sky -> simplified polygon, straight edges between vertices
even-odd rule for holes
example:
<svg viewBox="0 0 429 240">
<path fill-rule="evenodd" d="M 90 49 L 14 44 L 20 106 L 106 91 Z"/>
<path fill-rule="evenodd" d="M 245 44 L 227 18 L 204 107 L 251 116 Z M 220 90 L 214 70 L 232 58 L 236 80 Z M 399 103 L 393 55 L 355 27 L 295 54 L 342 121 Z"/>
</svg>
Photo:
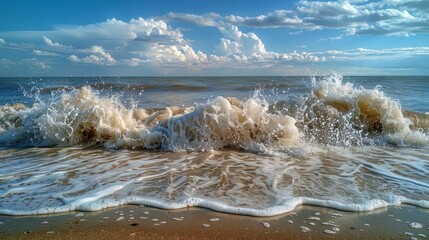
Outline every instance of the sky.
<svg viewBox="0 0 429 240">
<path fill-rule="evenodd" d="M 0 77 L 37 76 L 183 76 L 318 75 L 336 72 L 345 75 L 429 75 L 429 0 L 387 0 L 377 1 L 355 0 L 343 1 L 265 0 L 180 0 L 133 1 L 91 0 L 84 1 L 74 0 L 51 1 L 29 0 L 0 0 Z"/>
</svg>

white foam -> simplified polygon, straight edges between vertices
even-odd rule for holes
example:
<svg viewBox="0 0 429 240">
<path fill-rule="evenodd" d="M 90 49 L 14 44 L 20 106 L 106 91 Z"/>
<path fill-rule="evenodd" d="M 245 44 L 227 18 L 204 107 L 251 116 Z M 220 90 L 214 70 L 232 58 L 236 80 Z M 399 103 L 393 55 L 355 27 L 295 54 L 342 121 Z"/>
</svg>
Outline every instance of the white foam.
<svg viewBox="0 0 429 240">
<path fill-rule="evenodd" d="M 387 138 L 389 142 L 400 145 L 427 145 L 429 142 L 429 138 L 423 133 L 417 130 L 412 130 L 410 127 L 412 124 L 411 120 L 405 117 L 402 111 L 400 103 L 384 95 L 379 86 L 372 89 L 365 89 L 361 87 L 354 87 L 352 83 L 342 83 L 342 75 L 333 74 L 320 81 L 313 80 L 313 93 L 318 99 L 322 100 L 327 104 L 335 108 L 339 113 L 346 114 L 351 114 L 352 119 L 358 119 L 360 124 L 363 124 L 366 131 L 373 132 L 381 131 Z"/>
<path fill-rule="evenodd" d="M 17 215 L 42 214 L 77 210 L 92 211 L 127 204 L 144 205 L 167 209 L 176 209 L 188 207 L 203 207 L 223 212 L 256 216 L 271 216 L 289 212 L 301 205 L 312 205 L 348 211 L 368 211 L 393 205 L 410 204 L 429 209 L 429 202 L 425 198 L 429 185 L 424 177 L 427 173 L 427 151 L 414 153 L 414 149 L 402 149 L 399 154 L 379 147 L 361 147 L 368 143 L 376 145 L 384 139 L 391 143 L 406 146 L 419 146 L 427 144 L 427 136 L 412 127 L 412 122 L 402 112 L 400 104 L 388 97 L 378 88 L 366 89 L 342 82 L 341 76 L 334 75 L 313 83 L 313 95 L 300 98 L 301 102 L 292 112 L 287 104 L 271 104 L 257 92 L 250 99 L 241 100 L 219 96 L 205 103 L 187 107 L 167 107 L 163 109 L 142 109 L 135 106 L 125 107 L 115 96 L 103 97 L 89 86 L 62 92 L 47 101 L 41 101 L 30 107 L 19 105 L 4 105 L 0 111 L 0 144 L 5 145 L 66 147 L 60 152 L 45 148 L 23 150 L 21 156 L 9 154 L 0 169 L 0 175 L 10 183 L 0 191 L 5 203 L 0 208 L 0 214 Z M 153 151 L 111 151 L 78 149 L 75 153 L 69 147 L 78 144 L 100 145 L 109 148 L 154 149 L 177 152 L 170 155 Z M 22 208 L 13 205 L 19 195 L 27 196 Z M 339 185 L 332 190 L 332 181 Z M 392 154 L 383 159 L 378 156 Z"/>
<path fill-rule="evenodd" d="M 336 234 L 337 232 L 333 230 L 327 229 L 326 228 L 323 232 L 327 234 Z"/>
<path fill-rule="evenodd" d="M 99 93 L 88 86 L 56 93 L 47 101 L 40 100 L 30 108 L 21 104 L 5 105 L 0 108 L 0 143 L 10 145 L 39 146 L 68 146 L 78 144 L 102 144 L 109 148 L 133 148 L 160 149 L 177 151 L 186 150 L 197 151 L 233 147 L 253 152 L 266 152 L 311 147 L 302 144 L 302 140 L 326 144 L 351 146 L 364 143 L 367 133 L 382 132 L 382 139 L 386 138 L 388 142 L 401 145 L 428 145 L 429 138 L 423 133 L 410 127 L 414 122 L 404 116 L 399 103 L 384 95 L 380 88 L 368 89 L 354 86 L 350 83 L 343 83 L 342 76 L 334 74 L 317 81 L 313 81 L 313 96 L 300 99 L 299 106 L 277 103 L 271 106 L 257 90 L 252 98 L 243 101 L 233 98 L 217 97 L 207 103 L 189 107 L 169 107 L 159 110 L 144 109 L 133 106 L 127 108 L 119 100 L 117 96 L 101 97 Z M 415 123 L 419 122 L 419 114 L 412 114 Z"/>
<path fill-rule="evenodd" d="M 115 147 L 175 150 L 192 150 L 217 149 L 229 146 L 250 151 L 264 151 L 274 146 L 289 147 L 295 145 L 299 140 L 300 135 L 293 118 L 289 116 L 279 115 L 269 113 L 269 104 L 258 94 L 244 102 L 231 98 L 218 97 L 207 103 L 198 105 L 194 108 L 186 108 L 170 107 L 148 114 L 146 109 L 127 108 L 122 105 L 116 97 L 103 98 L 89 87 L 82 87 L 62 94 L 48 103 L 22 109 L 21 108 L 5 107 L 2 111 L 1 122 L 4 122 L 0 142 L 11 144 L 23 144 L 40 146 L 71 145 L 79 143 L 103 143 L 107 147 Z"/>
<path fill-rule="evenodd" d="M 420 229 L 424 227 L 423 226 L 421 223 L 413 222 L 409 224 L 410 228 L 416 229 Z"/>
<path fill-rule="evenodd" d="M 44 208 L 35 210 L 21 211 L 6 209 L 0 209 L 0 214 L 7 215 L 26 215 L 43 214 L 65 212 L 78 210 L 81 211 L 96 211 L 104 209 L 107 207 L 112 207 L 124 205 L 143 205 L 164 209 L 180 209 L 192 207 L 200 207 L 226 213 L 254 216 L 274 216 L 290 212 L 300 205 L 308 205 L 324 207 L 345 211 L 360 212 L 371 211 L 380 208 L 391 206 L 399 205 L 403 203 L 411 204 L 411 201 L 389 203 L 383 200 L 375 199 L 360 204 L 352 203 L 347 204 L 330 200 L 324 200 L 302 197 L 294 198 L 277 205 L 262 209 L 258 209 L 239 207 L 234 207 L 224 203 L 216 201 L 193 197 L 182 200 L 178 202 L 169 202 L 151 198 L 137 197 L 128 197 L 120 200 L 116 200 L 106 199 L 78 205 L 72 204 L 67 204 L 63 206 L 54 208 Z M 420 205 L 420 207 L 424 206 L 429 207 L 429 201 L 426 201 L 426 205 Z M 406 199 L 399 196 L 398 199 Z M 151 219 L 153 221 L 158 219 Z M 87 204 L 91 206 L 89 208 Z"/>
</svg>

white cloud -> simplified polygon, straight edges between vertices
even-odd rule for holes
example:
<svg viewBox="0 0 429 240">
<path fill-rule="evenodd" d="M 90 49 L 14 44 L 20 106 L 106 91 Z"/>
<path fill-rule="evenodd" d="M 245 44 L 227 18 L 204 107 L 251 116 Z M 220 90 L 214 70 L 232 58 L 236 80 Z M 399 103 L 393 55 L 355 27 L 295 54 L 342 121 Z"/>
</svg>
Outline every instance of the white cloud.
<svg viewBox="0 0 429 240">
<path fill-rule="evenodd" d="M 31 44 L 25 42 L 21 43 L 11 42 L 7 41 L 2 38 L 0 38 L 0 48 L 10 49 L 12 50 L 27 51 L 31 49 L 32 51 L 33 47 Z"/>
<path fill-rule="evenodd" d="M 283 61 L 324 61 L 326 58 L 317 57 L 306 53 L 302 54 L 296 52 L 290 53 L 281 53 L 271 52 L 267 50 L 265 45 L 258 35 L 252 32 L 243 33 L 235 24 L 248 25 L 264 27 L 277 27 L 286 25 L 291 26 L 301 22 L 292 11 L 275 11 L 270 13 L 266 16 L 262 15 L 254 18 L 246 18 L 235 16 L 221 17 L 220 15 L 211 13 L 210 14 L 200 15 L 180 13 L 170 13 L 165 16 L 166 19 L 171 20 L 190 22 L 202 26 L 216 27 L 223 36 L 215 49 L 215 53 L 207 58 L 203 53 L 203 60 L 208 60 L 215 63 L 230 62 L 248 63 L 255 62 L 263 62 L 265 63 Z M 155 51 L 159 59 L 162 56 L 174 56 L 181 60 L 186 58 L 175 48 L 163 52 Z M 188 54 L 193 57 L 189 59 L 199 59 L 193 54 Z M 270 22 L 270 25 L 264 25 Z M 288 18 L 286 21 L 284 17 Z"/>
<path fill-rule="evenodd" d="M 400 58 L 414 57 L 423 56 L 429 56 L 429 47 L 409 47 L 405 48 L 397 48 L 375 49 L 359 48 L 348 50 L 330 50 L 325 52 L 313 53 L 317 55 L 322 55 L 327 56 L 325 57 L 329 59 L 340 60 L 361 60 L 378 59 L 382 59 L 389 58 L 387 59 Z"/>
<path fill-rule="evenodd" d="M 171 12 L 164 16 L 168 19 L 177 20 L 179 21 L 190 22 L 200 26 L 204 26 L 215 27 L 219 24 L 217 22 L 221 17 L 220 15 L 215 13 L 211 13 L 200 15 L 191 14 L 183 13 L 175 13 Z"/>
<path fill-rule="evenodd" d="M 277 10 L 257 16 L 239 16 L 233 15 L 227 16 L 223 16 L 213 13 L 203 15 L 199 15 L 182 13 L 170 13 L 165 16 L 166 19 L 189 22 L 202 26 L 218 26 L 221 21 L 236 26 L 243 26 L 261 28 L 275 28 L 282 27 L 300 30 L 289 34 L 299 34 L 303 30 L 330 29 L 336 29 L 343 30 L 345 35 L 385 35 L 408 36 L 421 33 L 429 33 L 429 1 L 425 0 L 386 0 L 379 2 L 371 2 L 358 0 L 322 1 L 309 1 L 301 0 L 296 3 L 296 9 L 292 10 Z"/>
<path fill-rule="evenodd" d="M 102 65 L 112 65 L 116 63 L 116 60 L 109 54 L 111 53 L 106 52 L 103 47 L 95 45 L 96 46 L 93 46 L 89 49 L 84 49 L 80 51 L 83 53 L 87 53 L 91 54 L 84 57 L 82 59 L 75 55 L 69 55 L 68 59 L 73 62 L 79 62 L 95 64 Z"/>
<path fill-rule="evenodd" d="M 302 33 L 304 31 L 298 31 L 294 32 L 290 32 L 289 35 L 298 35 Z"/>
<path fill-rule="evenodd" d="M 32 58 L 30 59 L 23 59 L 19 62 L 14 63 L 17 65 L 23 65 L 27 66 L 31 69 L 47 70 L 52 68 L 50 66 L 44 62 L 36 58 Z"/>
<path fill-rule="evenodd" d="M 59 54 L 51 52 L 44 51 L 38 50 L 33 50 L 33 52 L 35 55 L 42 56 L 60 56 Z"/>
<path fill-rule="evenodd" d="M 146 19 L 140 18 L 131 20 L 127 22 L 115 19 L 110 19 L 104 22 L 80 26 L 62 26 L 48 32 L 41 32 L 43 41 L 47 46 L 31 50 L 33 54 L 43 57 L 66 55 L 69 62 L 103 65 L 116 65 L 139 66 L 143 64 L 161 66 L 165 64 L 172 66 L 191 66 L 195 68 L 199 63 L 203 67 L 218 67 L 225 62 L 261 62 L 268 63 L 272 61 L 320 61 L 324 58 L 313 57 L 306 53 L 278 53 L 268 51 L 262 40 L 253 32 L 243 33 L 238 27 L 223 19 L 218 14 L 212 13 L 202 15 L 169 13 L 167 18 L 183 21 L 190 21 L 201 26 L 216 27 L 223 36 L 220 40 L 219 45 L 214 47 L 214 54 L 208 55 L 200 50 L 195 50 L 184 36 L 180 29 L 173 28 L 164 20 L 150 18 Z M 287 15 L 291 12 L 275 11 L 268 19 L 273 19 L 275 15 Z M 250 22 L 250 19 L 240 19 L 244 21 Z M 59 41 L 53 41 L 49 36 Z"/>
<path fill-rule="evenodd" d="M 67 58 L 71 61 L 74 62 L 78 62 L 81 60 L 75 55 L 71 55 Z"/>
<path fill-rule="evenodd" d="M 203 53 L 201 51 L 195 52 L 190 46 L 186 45 L 179 46 L 175 45 L 169 46 L 156 44 L 152 47 L 151 51 L 145 54 L 148 58 L 158 63 L 163 63 L 182 62 L 184 63 L 203 62 L 207 60 L 207 56 Z"/>
<path fill-rule="evenodd" d="M 12 66 L 16 64 L 15 62 L 8 59 L 2 58 L 0 58 L 0 69 L 7 69 Z"/>
<path fill-rule="evenodd" d="M 109 64 L 111 64 L 115 63 L 115 59 L 108 53 L 103 49 L 103 47 L 95 45 L 91 48 L 87 50 L 82 50 L 82 52 L 87 53 L 85 52 L 94 54 L 96 55 L 89 55 L 92 56 L 96 56 L 103 60 L 105 62 Z"/>
<path fill-rule="evenodd" d="M 51 66 L 44 62 L 38 59 L 34 58 L 17 60 L 11 60 L 3 58 L 0 58 L 0 69 L 7 70 L 18 71 L 16 72 L 22 73 L 27 68 L 33 70 L 42 70 L 42 71 L 46 70 L 51 69 Z"/>
<path fill-rule="evenodd" d="M 45 63 L 38 61 L 34 62 L 33 64 L 43 70 L 48 69 L 52 68 L 50 66 L 45 64 Z"/>
<path fill-rule="evenodd" d="M 298 3 L 299 5 L 297 9 L 300 12 L 312 15 L 335 16 L 341 15 L 343 14 L 350 15 L 354 15 L 358 13 L 358 9 L 347 1 L 338 1 L 334 2 L 328 1 L 329 2 L 313 1 L 299 1 Z"/>
<path fill-rule="evenodd" d="M 133 66 L 147 66 L 161 69 L 166 66 L 171 68 L 190 67 L 194 69 L 209 68 L 227 68 L 239 65 L 255 69 L 259 69 L 279 64 L 291 66 L 293 62 L 303 66 L 308 63 L 330 60 L 356 60 L 370 58 L 426 56 L 429 51 L 425 48 L 357 49 L 340 51 L 336 50 L 320 52 L 302 51 L 312 48 L 307 41 L 292 44 L 298 51 L 289 50 L 285 52 L 274 50 L 265 44 L 264 33 L 268 30 L 252 31 L 252 28 L 288 28 L 289 35 L 296 35 L 308 31 L 328 29 L 336 29 L 334 36 L 324 35 L 326 39 L 337 40 L 356 35 L 384 35 L 409 36 L 429 33 L 429 10 L 423 8 L 429 1 L 407 0 L 386 0 L 379 2 L 373 2 L 362 0 L 350 0 L 328 1 L 298 1 L 294 10 L 277 10 L 256 16 L 239 16 L 235 15 L 223 16 L 213 12 L 201 15 L 185 13 L 170 13 L 158 18 L 141 18 L 124 21 L 113 18 L 99 23 L 77 26 L 61 26 L 49 31 L 31 32 L 32 40 L 28 39 L 23 31 L 21 35 L 14 33 L 2 33 L 0 40 L 0 49 L 25 51 L 30 58 L 36 55 L 40 59 L 30 66 L 46 69 L 57 64 L 48 57 L 56 56 L 60 59 L 66 59 L 71 63 L 79 63 L 79 67 L 85 64 Z M 219 31 L 218 44 L 206 48 L 205 52 L 195 48 L 192 41 L 186 38 L 182 29 L 172 27 L 173 21 L 189 22 L 198 26 L 215 28 Z M 20 43 L 10 43 L 9 38 L 13 41 L 21 39 Z M 289 44 L 285 39 L 285 45 Z"/>
<path fill-rule="evenodd" d="M 236 26 L 228 24 L 224 24 L 217 27 L 224 36 L 231 38 L 229 39 L 222 38 L 219 46 L 218 47 L 219 53 L 227 56 L 232 55 L 237 55 L 241 54 L 248 57 L 255 57 L 267 54 L 265 46 L 259 37 L 255 34 L 251 32 L 247 33 L 241 32 Z"/>
<path fill-rule="evenodd" d="M 132 19 L 128 22 L 117 20 L 113 18 L 101 23 L 79 26 L 72 26 L 60 27 L 50 33 L 60 39 L 66 39 L 71 43 L 75 42 L 74 46 L 82 46 L 83 43 L 91 44 L 90 47 L 82 48 L 66 49 L 69 54 L 68 60 L 73 62 L 99 64 L 100 65 L 120 65 L 137 66 L 143 64 L 150 64 L 175 63 L 182 64 L 207 61 L 207 55 L 199 51 L 194 50 L 184 37 L 180 30 L 172 28 L 163 20 L 147 19 L 140 18 L 136 19 Z M 48 45 L 53 47 L 62 45 L 44 37 Z"/>
<path fill-rule="evenodd" d="M 66 46 L 61 44 L 57 42 L 52 41 L 52 40 L 45 36 L 42 37 L 42 38 L 45 43 L 49 46 L 54 47 L 67 48 L 70 46 Z"/>
<path fill-rule="evenodd" d="M 122 65 L 135 66 L 143 64 L 149 65 L 153 64 L 158 65 L 162 65 L 163 63 L 184 65 L 206 62 L 208 59 L 206 54 L 193 48 L 188 40 L 184 38 L 180 29 L 173 28 L 164 21 L 151 18 L 147 19 L 140 18 L 131 20 L 127 22 L 113 18 L 100 23 L 78 26 L 60 26 L 51 31 L 43 32 L 33 32 L 30 34 L 41 37 L 45 45 L 40 46 L 32 43 L 28 46 L 21 46 L 3 41 L 3 48 L 18 50 L 31 51 L 31 54 L 43 57 L 65 55 L 70 62 L 104 65 Z M 28 37 L 24 34 L 21 40 L 25 41 Z"/>
<path fill-rule="evenodd" d="M 133 66 L 138 66 L 143 63 L 147 63 L 149 61 L 133 57 L 134 58 L 128 59 L 123 60 L 124 64 L 130 66 L 135 67 Z"/>
<path fill-rule="evenodd" d="M 83 42 L 91 46 L 100 45 L 108 49 L 119 48 L 128 49 L 136 46 L 139 47 L 153 43 L 167 43 L 171 44 L 184 41 L 183 36 L 180 30 L 171 28 L 164 20 L 156 20 L 151 18 L 147 19 L 140 18 L 136 19 L 132 19 L 128 22 L 123 21 L 112 18 L 100 23 L 78 26 L 70 26 L 60 27 L 54 30 L 52 34 L 54 34 L 62 39 L 66 39 L 70 42 L 77 42 L 73 45 L 82 45 Z"/>
<path fill-rule="evenodd" d="M 275 10 L 277 11 L 270 12 L 265 15 L 261 15 L 254 17 L 244 17 L 231 15 L 225 17 L 225 21 L 235 25 L 242 25 L 254 27 L 272 28 L 281 27 L 289 27 L 293 28 L 298 27 L 302 28 L 305 24 L 302 19 L 299 18 L 295 11 L 287 10 Z"/>
<path fill-rule="evenodd" d="M 375 35 L 393 35 L 408 36 L 419 33 L 429 33 L 429 28 L 427 24 L 428 19 L 427 14 L 423 14 L 421 9 L 410 7 L 412 4 L 420 1 L 392 1 L 390 0 L 377 3 L 341 1 L 329 1 L 325 2 L 319 1 L 299 1 L 297 9 L 302 19 L 307 23 L 319 28 L 326 28 L 343 29 L 347 35 L 362 35 L 366 34 Z"/>
<path fill-rule="evenodd" d="M 326 60 L 326 58 L 314 56 L 311 54 L 303 52 L 303 53 L 294 52 L 290 53 L 279 53 L 267 51 L 265 44 L 262 41 L 256 34 L 252 32 L 244 33 L 239 30 L 237 26 L 232 25 L 228 23 L 220 23 L 217 27 L 225 37 L 220 42 L 216 49 L 216 54 L 227 58 L 220 58 L 212 57 L 212 59 L 216 59 L 216 61 L 223 61 L 250 62 L 272 62 L 274 63 L 280 61 L 310 61 L 317 62 Z"/>
<path fill-rule="evenodd" d="M 233 41 L 229 39 L 221 38 L 219 45 L 217 47 L 217 51 L 220 55 L 229 56 L 236 54 L 238 54 L 242 51 L 240 49 L 241 47 L 239 43 L 235 41 Z"/>
</svg>

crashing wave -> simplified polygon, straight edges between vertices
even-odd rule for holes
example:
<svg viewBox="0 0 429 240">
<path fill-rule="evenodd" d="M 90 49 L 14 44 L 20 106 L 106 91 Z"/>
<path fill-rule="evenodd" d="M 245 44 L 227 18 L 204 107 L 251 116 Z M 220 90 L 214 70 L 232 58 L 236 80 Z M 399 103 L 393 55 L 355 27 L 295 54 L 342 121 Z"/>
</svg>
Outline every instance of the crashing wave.
<svg viewBox="0 0 429 240">
<path fill-rule="evenodd" d="M 263 152 L 270 150 L 281 150 L 298 147 L 307 142 L 314 142 L 323 144 L 347 146 L 360 145 L 371 141 L 371 137 L 385 138 L 388 143 L 399 145 L 426 145 L 429 139 L 420 129 L 427 129 L 429 120 L 426 115 L 413 114 L 408 112 L 404 114 L 399 103 L 384 95 L 380 88 L 366 89 L 342 82 L 342 76 L 334 74 L 317 81 L 313 78 L 313 93 L 290 104 L 290 99 L 270 105 L 258 91 L 249 99 L 242 101 L 233 97 L 225 98 L 220 96 L 206 103 L 190 107 L 167 107 L 163 109 L 143 109 L 135 107 L 126 108 L 117 97 L 103 97 L 89 86 L 61 92 L 55 95 L 47 102 L 40 102 L 30 107 L 19 104 L 1 106 L 0 111 L 0 143 L 4 145 L 45 146 L 85 144 L 102 144 L 107 147 L 157 149 L 178 151 L 183 150 L 196 150 L 219 149 L 231 147 L 248 151 Z"/>
</svg>

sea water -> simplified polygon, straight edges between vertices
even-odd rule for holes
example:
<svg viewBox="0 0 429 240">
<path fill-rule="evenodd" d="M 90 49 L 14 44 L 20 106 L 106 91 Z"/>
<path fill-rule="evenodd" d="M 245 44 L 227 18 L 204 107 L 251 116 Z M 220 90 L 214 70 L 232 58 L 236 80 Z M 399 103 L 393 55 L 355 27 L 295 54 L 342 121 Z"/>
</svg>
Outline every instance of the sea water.
<svg viewBox="0 0 429 240">
<path fill-rule="evenodd" d="M 168 209 L 191 207 L 203 207 L 223 212 L 259 216 L 270 216 L 292 211 L 297 205 L 306 204 L 351 211 L 369 211 L 391 205 L 410 204 L 429 209 L 429 77 L 344 77 L 338 74 L 319 77 L 162 77 L 40 78 L 0 78 L 0 214 L 13 215 L 43 214 L 76 210 L 91 211 L 127 204 L 145 205 Z"/>
</svg>

